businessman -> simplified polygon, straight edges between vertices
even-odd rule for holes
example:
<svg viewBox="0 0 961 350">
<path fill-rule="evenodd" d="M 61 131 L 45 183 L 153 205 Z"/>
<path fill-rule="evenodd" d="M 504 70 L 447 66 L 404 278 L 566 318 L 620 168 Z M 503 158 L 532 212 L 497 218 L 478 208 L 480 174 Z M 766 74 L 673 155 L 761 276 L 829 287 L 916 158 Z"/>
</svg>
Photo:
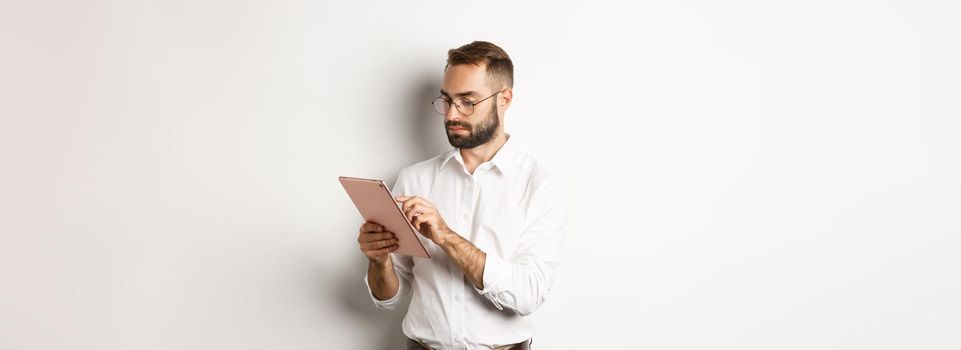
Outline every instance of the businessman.
<svg viewBox="0 0 961 350">
<path fill-rule="evenodd" d="M 440 96 L 433 100 L 434 109 L 441 114 L 451 149 L 437 156 L 401 169 L 392 191 L 406 216 L 424 237 L 432 257 L 428 259 L 390 254 L 398 248 L 396 236 L 376 223 L 367 222 L 360 227 L 358 241 L 360 249 L 370 261 L 365 280 L 374 303 L 379 308 L 391 310 L 408 294 L 412 297 L 403 325 L 407 349 L 529 349 L 534 330 L 529 316 L 545 302 L 560 264 L 566 219 L 566 195 L 563 180 L 545 169 L 529 154 L 522 150 L 503 128 L 505 116 L 513 97 L 513 63 L 504 50 L 489 42 L 476 41 L 448 51 Z"/>
</svg>

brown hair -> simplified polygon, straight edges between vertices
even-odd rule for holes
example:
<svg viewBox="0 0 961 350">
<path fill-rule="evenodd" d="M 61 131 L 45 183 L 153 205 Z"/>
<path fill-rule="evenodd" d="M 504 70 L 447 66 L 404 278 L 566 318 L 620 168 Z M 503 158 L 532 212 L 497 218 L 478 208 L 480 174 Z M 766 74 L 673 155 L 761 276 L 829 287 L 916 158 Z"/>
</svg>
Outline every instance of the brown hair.
<svg viewBox="0 0 961 350">
<path fill-rule="evenodd" d="M 476 66 L 485 65 L 489 83 L 496 91 L 505 88 L 511 88 L 513 85 L 513 65 L 511 59 L 503 49 L 492 43 L 483 41 L 475 41 L 473 42 L 448 51 L 447 65 L 445 66 L 445 70 L 452 65 L 467 64 L 472 64 Z"/>
</svg>

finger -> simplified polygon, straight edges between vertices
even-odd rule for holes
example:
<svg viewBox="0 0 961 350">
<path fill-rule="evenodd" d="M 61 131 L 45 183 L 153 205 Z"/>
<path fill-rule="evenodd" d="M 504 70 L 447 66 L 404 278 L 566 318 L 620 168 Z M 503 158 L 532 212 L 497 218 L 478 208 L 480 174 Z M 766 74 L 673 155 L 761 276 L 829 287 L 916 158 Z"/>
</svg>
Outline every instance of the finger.
<svg viewBox="0 0 961 350">
<path fill-rule="evenodd" d="M 394 233 L 389 231 L 385 231 L 381 232 L 375 232 L 363 233 L 359 238 L 358 242 L 363 243 L 381 240 L 395 238 Z"/>
<path fill-rule="evenodd" d="M 413 203 L 411 201 L 410 197 L 405 197 L 408 198 L 404 200 L 401 205 L 402 211 L 404 211 L 406 213 L 407 211 Z"/>
<path fill-rule="evenodd" d="M 414 214 L 416 214 L 418 209 L 420 208 L 418 205 L 414 204 L 404 210 L 404 213 L 407 218 L 412 221 L 415 216 Z"/>
<path fill-rule="evenodd" d="M 383 226 L 373 222 L 367 222 L 364 223 L 361 227 L 361 232 L 379 232 L 383 231 L 384 227 Z"/>
<path fill-rule="evenodd" d="M 420 197 L 415 196 L 411 196 L 405 201 L 404 202 L 402 206 L 405 210 L 408 208 L 424 201 L 424 199 Z"/>
<path fill-rule="evenodd" d="M 405 202 L 405 204 L 401 206 L 401 212 L 402 210 L 404 216 L 410 221 L 411 219 L 410 213 L 409 212 L 410 208 Z"/>
<path fill-rule="evenodd" d="M 413 198 L 415 197 L 411 196 L 397 196 L 396 198 L 395 196 L 395 201 L 402 204 L 402 207 L 406 207 L 406 203 L 412 199 Z"/>
<path fill-rule="evenodd" d="M 406 199 L 402 202 L 413 204 L 417 204 L 418 203 L 422 205 L 433 206 L 433 204 L 425 198 L 417 196 L 410 196 L 408 197 L 397 197 L 400 198 L 404 198 Z"/>
<path fill-rule="evenodd" d="M 397 239 L 388 239 L 386 240 L 382 240 L 370 242 L 365 243 L 363 250 L 368 251 L 380 249 L 386 247 L 397 244 Z"/>
<path fill-rule="evenodd" d="M 433 214 L 429 212 L 425 212 L 422 207 L 417 207 L 412 209 L 410 213 L 407 214 L 412 222 L 416 220 L 420 222 L 424 222 L 426 218 L 432 215 Z"/>
<path fill-rule="evenodd" d="M 397 250 L 400 247 L 397 245 L 393 245 L 388 247 L 380 249 L 368 251 L 365 252 L 366 255 L 370 257 L 377 257 L 382 256 Z"/>
<path fill-rule="evenodd" d="M 385 230 L 384 226 L 377 223 L 368 221 L 369 226 L 369 232 L 381 232 Z"/>
<path fill-rule="evenodd" d="M 412 221 L 412 225 L 417 229 L 420 230 L 421 225 L 426 221 L 422 216 L 418 216 Z"/>
<path fill-rule="evenodd" d="M 420 214 L 416 216 L 428 216 L 432 215 L 436 213 L 436 208 L 430 206 L 423 203 L 417 203 L 412 205 L 408 212 L 404 212 L 410 217 L 412 217 L 419 213 Z"/>
</svg>

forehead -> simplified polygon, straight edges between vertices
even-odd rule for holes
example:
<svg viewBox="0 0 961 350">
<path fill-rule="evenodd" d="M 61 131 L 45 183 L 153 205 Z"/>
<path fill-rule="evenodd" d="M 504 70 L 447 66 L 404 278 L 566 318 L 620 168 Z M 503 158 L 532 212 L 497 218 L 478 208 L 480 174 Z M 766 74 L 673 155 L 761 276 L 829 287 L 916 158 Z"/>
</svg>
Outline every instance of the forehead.
<svg viewBox="0 0 961 350">
<path fill-rule="evenodd" d="M 471 64 L 461 64 L 448 67 L 444 74 L 442 90 L 453 96 L 461 93 L 470 92 L 484 93 L 488 90 L 486 66 L 482 65 L 479 66 Z"/>
</svg>

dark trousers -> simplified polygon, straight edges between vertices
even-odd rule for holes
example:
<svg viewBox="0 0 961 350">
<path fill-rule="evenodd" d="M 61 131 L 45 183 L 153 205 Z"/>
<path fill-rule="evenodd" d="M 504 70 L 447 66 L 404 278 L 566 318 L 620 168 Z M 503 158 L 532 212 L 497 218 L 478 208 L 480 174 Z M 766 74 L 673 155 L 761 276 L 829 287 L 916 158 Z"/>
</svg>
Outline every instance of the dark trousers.
<svg viewBox="0 0 961 350">
<path fill-rule="evenodd" d="M 499 346 L 494 348 L 494 350 L 529 350 L 532 339 L 513 344 Z M 416 340 L 408 338 L 406 348 L 408 350 L 436 350 Z"/>
</svg>

